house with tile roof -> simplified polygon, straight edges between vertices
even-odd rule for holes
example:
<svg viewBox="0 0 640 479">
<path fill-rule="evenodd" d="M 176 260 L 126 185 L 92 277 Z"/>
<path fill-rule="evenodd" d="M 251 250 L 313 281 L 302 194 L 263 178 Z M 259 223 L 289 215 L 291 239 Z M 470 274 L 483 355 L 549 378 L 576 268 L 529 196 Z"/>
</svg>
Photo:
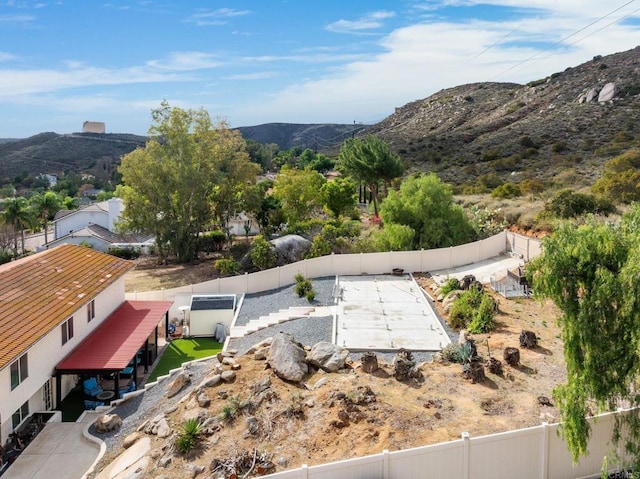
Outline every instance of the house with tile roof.
<svg viewBox="0 0 640 479">
<path fill-rule="evenodd" d="M 95 250 L 75 245 L 63 245 L 0 266 L 0 399 L 0 444 L 33 413 L 58 409 L 62 400 L 86 378 L 110 375 L 115 378 L 115 394 L 119 392 L 118 382 L 121 371 L 133 364 L 137 370 L 142 352 L 146 366 L 158 353 L 158 325 L 163 322 L 168 323 L 168 311 L 172 303 L 164 301 L 125 301 L 125 274 L 135 267 L 133 263 Z"/>
</svg>

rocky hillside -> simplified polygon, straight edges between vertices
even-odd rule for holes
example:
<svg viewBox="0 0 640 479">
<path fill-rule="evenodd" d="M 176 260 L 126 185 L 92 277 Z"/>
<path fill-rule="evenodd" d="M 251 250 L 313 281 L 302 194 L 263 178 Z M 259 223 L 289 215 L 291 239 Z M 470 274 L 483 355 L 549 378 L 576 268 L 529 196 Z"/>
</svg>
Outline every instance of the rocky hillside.
<svg viewBox="0 0 640 479">
<path fill-rule="evenodd" d="M 125 134 L 99 134 L 87 133 L 59 134 L 51 132 L 46 132 L 24 139 L 5 142 L 0 142 L 0 178 L 11 177 L 26 172 L 34 175 L 46 173 L 73 172 L 71 173 L 89 172 L 102 179 L 108 179 L 118 164 L 122 156 L 145 144 L 147 137 Z"/>
<path fill-rule="evenodd" d="M 381 136 L 406 160 L 411 171 L 435 171 L 446 181 L 459 184 L 486 173 L 495 173 L 504 178 L 515 175 L 539 177 L 547 181 L 563 170 L 574 169 L 588 182 L 597 174 L 602 163 L 619 152 L 639 142 L 640 138 L 640 46 L 629 51 L 595 59 L 578 66 L 523 85 L 508 83 L 476 83 L 443 90 L 427 98 L 409 103 L 366 132 Z"/>
<path fill-rule="evenodd" d="M 237 128 L 245 139 L 251 139 L 263 144 L 274 143 L 284 150 L 288 150 L 294 147 L 309 148 L 321 151 L 330 146 L 339 145 L 354 133 L 360 132 L 366 129 L 366 126 L 354 124 L 301 124 L 279 123 L 269 123 L 255 126 L 241 127 Z"/>
</svg>

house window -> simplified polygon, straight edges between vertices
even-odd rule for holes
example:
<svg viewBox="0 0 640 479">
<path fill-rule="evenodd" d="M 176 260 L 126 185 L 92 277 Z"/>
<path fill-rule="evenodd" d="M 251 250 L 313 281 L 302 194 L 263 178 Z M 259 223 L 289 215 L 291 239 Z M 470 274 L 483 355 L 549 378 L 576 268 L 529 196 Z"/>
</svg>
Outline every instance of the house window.
<svg viewBox="0 0 640 479">
<path fill-rule="evenodd" d="M 88 303 L 86 307 L 87 309 L 87 322 L 89 322 L 93 319 L 95 318 L 95 303 L 93 299 L 92 301 Z"/>
<path fill-rule="evenodd" d="M 23 420 L 27 418 L 29 414 L 29 405 L 28 400 L 17 410 L 13 413 L 12 418 L 12 426 L 14 430 L 21 424 Z"/>
<path fill-rule="evenodd" d="M 49 410 L 53 409 L 53 403 L 52 384 L 52 380 L 49 380 L 43 384 L 43 403 L 45 407 L 45 410 Z"/>
<path fill-rule="evenodd" d="M 22 382 L 27 379 L 28 375 L 28 360 L 26 352 L 25 354 L 15 361 L 10 365 L 11 386 L 11 390 L 13 390 Z"/>
<path fill-rule="evenodd" d="M 62 325 L 61 327 L 62 337 L 62 345 L 66 344 L 69 340 L 73 338 L 73 317 L 71 317 L 65 321 Z"/>
</svg>

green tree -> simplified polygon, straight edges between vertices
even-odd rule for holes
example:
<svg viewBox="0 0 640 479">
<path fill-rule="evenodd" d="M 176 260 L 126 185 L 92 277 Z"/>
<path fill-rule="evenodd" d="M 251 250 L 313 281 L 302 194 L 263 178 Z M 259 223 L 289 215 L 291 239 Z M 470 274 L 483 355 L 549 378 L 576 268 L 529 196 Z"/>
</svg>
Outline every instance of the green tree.
<svg viewBox="0 0 640 479">
<path fill-rule="evenodd" d="M 407 225 L 390 223 L 386 225 L 383 229 L 378 231 L 373 235 L 372 240 L 377 251 L 405 251 L 412 250 L 414 245 L 414 240 L 416 233 L 411 227 Z"/>
<path fill-rule="evenodd" d="M 34 224 L 34 216 L 35 216 L 27 201 L 24 197 L 17 197 L 4 200 L 4 210 L 2 213 L 2 218 L 5 224 L 12 226 L 14 237 L 14 251 L 18 253 L 18 232 L 20 233 L 21 241 L 21 249 L 23 253 L 25 250 L 25 238 L 24 231 Z"/>
<path fill-rule="evenodd" d="M 254 239 L 250 255 L 252 261 L 255 266 L 262 270 L 272 268 L 276 263 L 276 254 L 272 245 L 261 235 L 257 235 Z"/>
<path fill-rule="evenodd" d="M 545 204 L 544 211 L 556 217 L 566 219 L 588 214 L 602 214 L 607 215 L 615 212 L 615 207 L 607 199 L 598 198 L 593 195 L 575 192 L 569 189 L 565 189 L 558 192 L 550 201 Z"/>
<path fill-rule="evenodd" d="M 244 147 L 244 141 L 238 131 L 228 129 L 224 122 L 213 123 L 205 109 L 185 110 L 173 107 L 163 100 L 161 107 L 152 111 L 153 124 L 149 130 L 151 138 L 143 148 L 139 148 L 124 156 L 119 170 L 122 175 L 123 186 L 119 187 L 116 193 L 124 199 L 123 229 L 155 233 L 157 248 L 162 261 L 171 252 L 179 262 L 185 262 L 195 259 L 198 253 L 198 237 L 212 222 L 216 206 L 214 201 L 221 199 L 216 188 L 225 177 L 220 170 L 221 165 L 230 164 L 247 157 Z"/>
<path fill-rule="evenodd" d="M 640 396 L 636 393 L 640 370 L 640 246 L 640 206 L 636 205 L 617 225 L 597 223 L 593 218 L 581 225 L 566 223 L 544 241 L 543 253 L 528 265 L 528 273 L 536 296 L 552 299 L 562 312 L 560 323 L 567 367 L 567 383 L 556 388 L 554 395 L 563 420 L 563 432 L 575 460 L 586 453 L 590 427 L 586 418 L 593 408 L 613 410 L 621 406 L 637 408 L 640 404 Z M 615 444 L 620 440 L 619 431 L 626 430 L 628 437 L 624 445 L 634 461 L 634 470 L 640 465 L 640 419 L 637 410 L 618 417 L 613 437 Z"/>
<path fill-rule="evenodd" d="M 640 149 L 632 149 L 608 161 L 604 164 L 602 177 L 597 180 L 592 189 L 595 193 L 603 196 L 616 203 L 630 203 L 634 201 L 640 201 Z"/>
<path fill-rule="evenodd" d="M 412 249 L 428 249 L 459 245 L 476 239 L 476 233 L 460 206 L 454 204 L 452 191 L 450 186 L 442 182 L 434 173 L 427 175 L 413 176 L 405 180 L 400 186 L 399 190 L 391 190 L 381 206 L 381 214 L 385 227 L 389 224 L 400 224 L 410 227 L 415 233 Z"/>
<path fill-rule="evenodd" d="M 287 222 L 291 225 L 307 219 L 321 211 L 324 202 L 323 199 L 322 187 L 326 180 L 321 174 L 314 170 L 308 169 L 300 170 L 284 166 L 274 181 L 273 195 L 281 203 Z"/>
<path fill-rule="evenodd" d="M 391 152 L 387 143 L 377 137 L 370 135 L 364 139 L 356 138 L 348 139 L 342 146 L 338 158 L 338 169 L 358 182 L 365 184 L 372 196 L 375 216 L 378 216 L 378 185 L 381 180 L 387 190 L 393 180 L 400 177 L 404 172 L 404 167 L 399 157 Z"/>
<path fill-rule="evenodd" d="M 36 195 L 30 199 L 36 214 L 43 225 L 45 237 L 45 243 L 48 243 L 48 227 L 49 221 L 53 219 L 54 215 L 62 208 L 62 200 L 58 194 L 52 191 L 48 191 L 44 193 Z"/>
<path fill-rule="evenodd" d="M 356 200 L 355 195 L 356 189 L 356 185 L 351 179 L 339 177 L 322 184 L 322 190 L 326 209 L 330 211 L 332 215 L 336 218 L 346 213 L 351 213 L 354 209 L 356 205 Z"/>
</svg>

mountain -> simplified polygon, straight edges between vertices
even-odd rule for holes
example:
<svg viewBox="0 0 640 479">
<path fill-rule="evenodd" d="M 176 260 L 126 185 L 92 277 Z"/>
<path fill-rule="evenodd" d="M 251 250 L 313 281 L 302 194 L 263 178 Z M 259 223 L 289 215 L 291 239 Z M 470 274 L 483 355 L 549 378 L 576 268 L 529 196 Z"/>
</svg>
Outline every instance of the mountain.
<svg viewBox="0 0 640 479">
<path fill-rule="evenodd" d="M 360 124 L 302 124 L 280 123 L 270 123 L 261 125 L 241 127 L 237 128 L 242 134 L 245 139 L 250 139 L 264 144 L 275 143 L 283 150 L 288 150 L 294 147 L 309 148 L 321 151 L 341 144 L 352 135 L 366 130 L 367 126 Z"/>
<path fill-rule="evenodd" d="M 523 85 L 511 83 L 476 83 L 443 90 L 424 99 L 409 103 L 399 108 L 390 116 L 367 131 L 388 141 L 392 149 L 405 160 L 410 171 L 434 171 L 445 181 L 456 184 L 474 181 L 479 175 L 493 173 L 505 179 L 515 177 L 536 177 L 542 180 L 551 180 L 559 174 L 575 175 L 588 185 L 597 176 L 604 161 L 621 152 L 640 143 L 640 46 L 632 50 L 603 57 L 598 56 L 583 64 Z"/>
<path fill-rule="evenodd" d="M 105 134 L 85 133 L 59 134 L 51 132 L 46 132 L 24 139 L 6 141 L 0 142 L 0 178 L 18 175 L 24 172 L 34 175 L 46 173 L 73 172 L 73 173 L 88 172 L 94 174 L 97 178 L 108 179 L 123 155 L 146 143 L 146 137 L 129 134 Z"/>
</svg>

